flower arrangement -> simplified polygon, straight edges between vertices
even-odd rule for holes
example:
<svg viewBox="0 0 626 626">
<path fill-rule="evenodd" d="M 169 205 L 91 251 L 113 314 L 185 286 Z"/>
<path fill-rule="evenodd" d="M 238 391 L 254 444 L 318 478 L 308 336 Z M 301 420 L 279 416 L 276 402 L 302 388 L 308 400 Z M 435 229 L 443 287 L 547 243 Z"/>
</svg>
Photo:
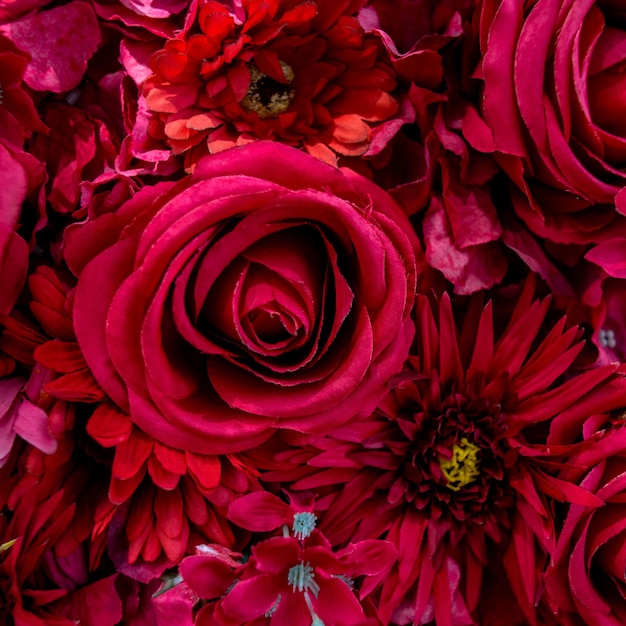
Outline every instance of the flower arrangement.
<svg viewBox="0 0 626 626">
<path fill-rule="evenodd" d="M 615 626 L 626 623 L 626 121 L 626 10 L 615 0 L 53 0 L 17 0 L 0 4 L 0 624 L 10 626 Z"/>
</svg>

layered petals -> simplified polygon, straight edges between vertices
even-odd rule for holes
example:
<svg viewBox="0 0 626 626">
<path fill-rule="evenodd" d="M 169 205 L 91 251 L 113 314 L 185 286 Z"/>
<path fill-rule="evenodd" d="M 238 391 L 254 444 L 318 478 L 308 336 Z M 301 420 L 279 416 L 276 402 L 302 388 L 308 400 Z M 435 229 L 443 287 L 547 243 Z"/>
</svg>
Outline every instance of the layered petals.
<svg viewBox="0 0 626 626">
<path fill-rule="evenodd" d="M 81 352 L 99 385 L 144 433 L 157 441 L 191 453 L 216 454 L 250 448 L 267 437 L 277 427 L 319 432 L 373 408 L 389 379 L 406 357 L 413 326 L 408 316 L 416 283 L 415 255 L 420 253 L 405 218 L 387 195 L 363 179 L 342 174 L 288 147 L 261 143 L 200 162 L 192 179 L 143 190 L 116 212 L 68 230 L 66 258 L 79 279 L 73 304 L 74 325 Z"/>
</svg>

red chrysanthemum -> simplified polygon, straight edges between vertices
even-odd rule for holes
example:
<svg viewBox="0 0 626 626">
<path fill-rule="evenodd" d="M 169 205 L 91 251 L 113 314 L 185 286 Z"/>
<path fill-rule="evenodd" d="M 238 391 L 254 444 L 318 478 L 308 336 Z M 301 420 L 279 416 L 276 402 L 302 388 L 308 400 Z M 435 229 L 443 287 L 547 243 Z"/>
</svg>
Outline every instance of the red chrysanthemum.
<svg viewBox="0 0 626 626">
<path fill-rule="evenodd" d="M 399 112 L 398 100 L 391 94 L 396 87 L 395 74 L 376 37 L 365 33 L 354 14 L 363 2 L 356 0 L 337 4 L 329 0 L 273 0 L 266 2 L 245 0 L 238 9 L 230 4 L 210 0 L 199 3 L 195 26 L 180 38 L 170 39 L 151 59 L 152 76 L 142 85 L 147 114 L 140 99 L 138 126 L 148 125 L 148 133 L 154 139 L 167 142 L 174 154 L 186 153 L 186 166 L 190 169 L 201 156 L 258 139 L 272 139 L 299 147 L 328 162 L 335 163 L 338 155 L 359 156 L 379 151 L 399 128 L 398 123 L 387 127 L 384 123 Z"/>
<path fill-rule="evenodd" d="M 582 347 L 576 327 L 566 330 L 564 318 L 540 342 L 538 338 L 550 301 L 532 301 L 532 283 L 528 281 L 506 329 L 495 342 L 491 303 L 482 310 L 470 307 L 461 334 L 456 331 L 450 299 L 445 295 L 435 309 L 426 297 L 418 297 L 418 356 L 412 361 L 413 371 L 405 373 L 372 418 L 342 428 L 329 437 L 318 439 L 292 438 L 299 448 L 277 455 L 277 464 L 287 467 L 290 458 L 296 467 L 271 471 L 264 478 L 291 482 L 293 488 L 316 490 L 327 507 L 319 527 L 334 544 L 384 536 L 395 543 L 399 551 L 399 567 L 386 579 L 380 599 L 381 617 L 399 624 L 509 624 L 538 624 L 536 604 L 543 588 L 541 581 L 547 558 L 554 553 L 556 537 L 552 500 L 563 500 L 593 508 L 603 503 L 585 490 L 558 477 L 559 465 L 595 439 L 578 444 L 547 440 L 549 422 L 575 420 L 580 411 L 587 415 L 609 411 L 626 403 L 626 375 L 617 365 L 593 369 L 565 382 L 564 376 Z"/>
<path fill-rule="evenodd" d="M 0 623 L 9 626 L 39 626 L 43 624 L 53 626 L 70 626 L 76 622 L 89 623 L 98 626 L 114 626 L 122 617 L 120 600 L 114 586 L 115 575 L 88 583 L 87 564 L 82 551 L 60 558 L 56 552 L 61 538 L 75 514 L 75 504 L 69 504 L 65 501 L 63 492 L 50 493 L 45 484 L 37 482 L 27 475 L 16 483 L 17 475 L 9 478 L 7 469 L 0 471 L 0 481 L 14 486 L 9 497 L 1 499 L 0 520 Z"/>
</svg>

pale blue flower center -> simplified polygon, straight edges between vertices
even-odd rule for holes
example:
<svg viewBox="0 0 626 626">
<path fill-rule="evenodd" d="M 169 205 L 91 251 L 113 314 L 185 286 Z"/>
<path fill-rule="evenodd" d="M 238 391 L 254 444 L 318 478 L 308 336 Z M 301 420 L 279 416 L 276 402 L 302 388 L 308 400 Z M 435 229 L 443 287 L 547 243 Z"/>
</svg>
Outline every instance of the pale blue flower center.
<svg viewBox="0 0 626 626">
<path fill-rule="evenodd" d="M 310 512 L 303 512 L 294 514 L 292 529 L 295 539 L 302 540 L 310 536 L 312 532 L 315 528 L 317 519 L 316 515 Z"/>
<path fill-rule="evenodd" d="M 598 334 L 599 343 L 602 347 L 615 348 L 617 344 L 615 334 L 613 330 L 601 329 Z"/>
<path fill-rule="evenodd" d="M 309 592 L 316 598 L 317 598 L 320 588 L 314 579 L 314 570 L 309 563 L 301 562 L 289 569 L 288 576 L 288 583 L 291 585 L 294 592 Z"/>
</svg>

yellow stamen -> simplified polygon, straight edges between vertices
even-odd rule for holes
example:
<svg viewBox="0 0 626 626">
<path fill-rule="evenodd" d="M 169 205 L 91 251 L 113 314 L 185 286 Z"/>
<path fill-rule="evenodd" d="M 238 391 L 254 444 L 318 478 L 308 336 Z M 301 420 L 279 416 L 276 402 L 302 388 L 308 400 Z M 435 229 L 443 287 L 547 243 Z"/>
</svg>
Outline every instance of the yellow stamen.
<svg viewBox="0 0 626 626">
<path fill-rule="evenodd" d="M 6 542 L 2 544 L 0 544 L 0 553 L 1 553 L 9 549 L 17 542 L 17 538 Z"/>
<path fill-rule="evenodd" d="M 454 444 L 452 457 L 450 460 L 440 459 L 440 465 L 443 473 L 447 480 L 446 487 L 454 491 L 458 491 L 463 487 L 477 479 L 480 475 L 479 467 L 480 463 L 480 458 L 478 457 L 479 447 L 469 442 L 466 438 L 462 438 L 460 444 Z"/>
<path fill-rule="evenodd" d="M 253 64 L 249 65 L 251 80 L 248 90 L 240 104 L 247 110 L 256 113 L 261 119 L 275 117 L 287 111 L 295 93 L 289 85 L 294 79 L 294 73 L 291 67 L 284 62 L 279 61 L 286 83 L 282 83 L 268 76 L 262 72 Z"/>
</svg>

